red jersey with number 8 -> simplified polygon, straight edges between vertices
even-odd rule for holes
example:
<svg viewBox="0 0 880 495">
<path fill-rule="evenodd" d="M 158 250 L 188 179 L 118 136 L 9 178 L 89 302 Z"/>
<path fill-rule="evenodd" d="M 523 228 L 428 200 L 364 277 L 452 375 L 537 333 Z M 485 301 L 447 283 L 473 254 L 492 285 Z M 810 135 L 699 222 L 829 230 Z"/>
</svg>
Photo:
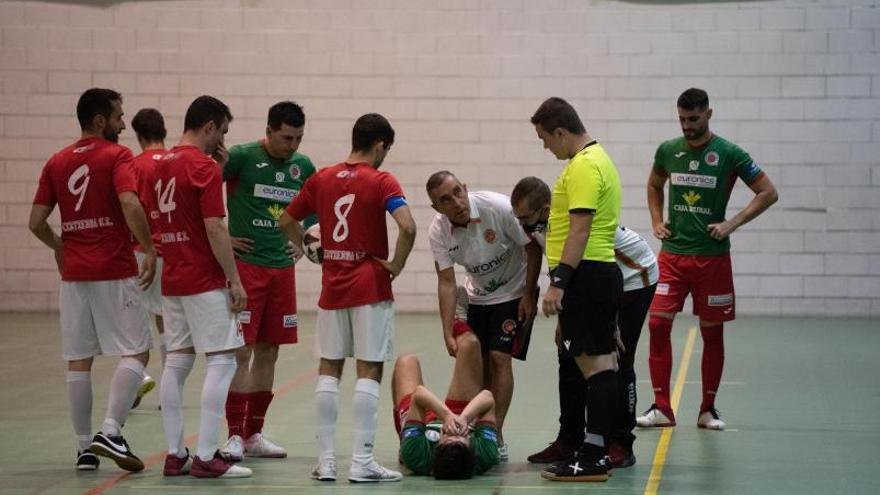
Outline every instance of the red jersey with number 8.
<svg viewBox="0 0 880 495">
<path fill-rule="evenodd" d="M 63 253 L 62 281 L 96 281 L 121 279 L 137 275 L 137 265 L 133 254 L 131 240 L 118 197 L 122 192 L 137 192 L 137 183 L 130 150 L 105 139 L 94 137 L 80 140 L 51 157 L 43 169 L 33 203 L 53 207 L 57 204 L 60 210 Z"/>
<path fill-rule="evenodd" d="M 378 171 L 366 163 L 341 163 L 321 170 L 306 181 L 300 193 L 287 207 L 288 214 L 299 222 L 315 212 L 318 218 L 324 255 L 322 265 L 322 289 L 318 307 L 329 310 L 356 307 L 393 299 L 390 275 L 374 258 L 387 259 L 389 255 L 386 219 L 386 200 L 404 195 L 397 180 L 390 173 Z"/>
<path fill-rule="evenodd" d="M 159 215 L 156 224 L 160 232 L 164 263 L 162 278 L 162 294 L 168 296 L 186 296 L 212 291 L 226 286 L 226 277 L 211 248 L 203 219 L 214 217 L 226 217 L 222 196 L 222 180 L 220 166 L 195 146 L 186 145 L 173 147 L 155 166 L 155 190 Z"/>
</svg>

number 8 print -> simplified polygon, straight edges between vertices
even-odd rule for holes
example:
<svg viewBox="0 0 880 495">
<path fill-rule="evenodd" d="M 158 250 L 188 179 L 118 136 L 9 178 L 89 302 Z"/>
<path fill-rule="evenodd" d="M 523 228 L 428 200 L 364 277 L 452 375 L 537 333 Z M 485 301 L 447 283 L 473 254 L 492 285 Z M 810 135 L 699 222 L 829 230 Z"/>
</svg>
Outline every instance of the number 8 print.
<svg viewBox="0 0 880 495">
<path fill-rule="evenodd" d="M 74 195 L 78 195 L 79 197 L 75 206 L 75 210 L 77 213 L 80 209 L 90 180 L 89 173 L 89 168 L 87 164 L 83 164 L 74 171 L 69 178 L 68 183 L 68 190 Z"/>
<path fill-rule="evenodd" d="M 349 232 L 349 227 L 347 221 L 347 216 L 351 209 L 355 200 L 355 194 L 348 194 L 338 199 L 334 206 L 334 212 L 336 215 L 338 222 L 333 230 L 333 240 L 336 242 L 341 242 L 348 238 Z"/>
</svg>

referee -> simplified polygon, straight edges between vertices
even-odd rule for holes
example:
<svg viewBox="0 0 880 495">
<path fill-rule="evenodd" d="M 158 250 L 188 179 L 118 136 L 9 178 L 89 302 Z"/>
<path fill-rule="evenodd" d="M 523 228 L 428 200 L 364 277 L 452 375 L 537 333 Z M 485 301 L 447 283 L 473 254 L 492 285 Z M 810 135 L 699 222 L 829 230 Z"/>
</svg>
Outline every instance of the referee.
<svg viewBox="0 0 880 495">
<path fill-rule="evenodd" d="M 562 98 L 553 97 L 545 100 L 530 119 L 545 147 L 559 159 L 566 159 L 568 163 L 553 186 L 546 241 L 546 255 L 550 271 L 551 284 L 543 299 L 543 311 L 546 316 L 559 314 L 562 346 L 575 360 L 586 380 L 588 419 L 586 441 L 573 457 L 550 465 L 540 474 L 544 479 L 560 481 L 607 481 L 609 469 L 605 440 L 612 431 L 617 399 L 617 375 L 615 369 L 615 334 L 617 315 L 623 292 L 622 274 L 615 261 L 614 244 L 621 206 L 621 188 L 617 170 L 604 148 L 589 136 L 574 108 Z"/>
</svg>

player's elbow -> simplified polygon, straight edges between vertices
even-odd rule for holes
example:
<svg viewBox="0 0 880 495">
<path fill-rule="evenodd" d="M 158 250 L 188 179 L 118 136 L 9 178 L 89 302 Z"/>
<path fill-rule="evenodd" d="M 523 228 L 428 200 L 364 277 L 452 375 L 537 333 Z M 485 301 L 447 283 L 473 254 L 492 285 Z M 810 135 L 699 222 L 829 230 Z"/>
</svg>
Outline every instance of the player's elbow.
<svg viewBox="0 0 880 495">
<path fill-rule="evenodd" d="M 401 235 L 413 240 L 415 239 L 417 231 L 416 226 L 414 221 L 409 221 L 411 222 L 406 222 L 401 225 L 399 229 Z"/>
<path fill-rule="evenodd" d="M 775 204 L 778 201 L 779 197 L 777 189 L 775 187 L 771 187 L 766 196 L 767 196 L 767 202 L 768 206 Z"/>
<path fill-rule="evenodd" d="M 210 217 L 204 219 L 204 223 L 207 236 L 211 239 L 215 239 L 220 236 L 226 231 L 226 227 L 221 217 Z"/>
</svg>

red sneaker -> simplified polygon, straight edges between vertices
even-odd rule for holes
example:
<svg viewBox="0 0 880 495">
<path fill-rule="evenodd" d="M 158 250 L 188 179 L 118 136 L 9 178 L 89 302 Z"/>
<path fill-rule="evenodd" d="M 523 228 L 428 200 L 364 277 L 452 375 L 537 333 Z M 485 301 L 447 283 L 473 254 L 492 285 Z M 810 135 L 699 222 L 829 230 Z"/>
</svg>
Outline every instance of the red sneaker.
<svg viewBox="0 0 880 495">
<path fill-rule="evenodd" d="M 627 448 L 617 443 L 610 443 L 608 450 L 609 456 L 611 460 L 611 466 L 614 468 L 624 468 L 632 466 L 636 463 L 636 459 L 631 448 Z"/>
<path fill-rule="evenodd" d="M 181 458 L 169 453 L 166 457 L 163 472 L 163 476 L 183 476 L 189 474 L 193 463 L 190 455 L 188 449 L 187 449 L 185 457 Z"/>
<path fill-rule="evenodd" d="M 578 448 L 577 446 L 570 446 L 563 443 L 557 439 L 542 451 L 535 453 L 527 457 L 529 463 L 549 464 L 561 461 L 572 457 Z"/>
<path fill-rule="evenodd" d="M 238 466 L 228 461 L 217 451 L 210 461 L 204 461 L 196 455 L 193 459 L 192 466 L 190 471 L 190 475 L 200 478 L 244 478 L 252 476 L 252 470 L 242 466 Z"/>
</svg>

